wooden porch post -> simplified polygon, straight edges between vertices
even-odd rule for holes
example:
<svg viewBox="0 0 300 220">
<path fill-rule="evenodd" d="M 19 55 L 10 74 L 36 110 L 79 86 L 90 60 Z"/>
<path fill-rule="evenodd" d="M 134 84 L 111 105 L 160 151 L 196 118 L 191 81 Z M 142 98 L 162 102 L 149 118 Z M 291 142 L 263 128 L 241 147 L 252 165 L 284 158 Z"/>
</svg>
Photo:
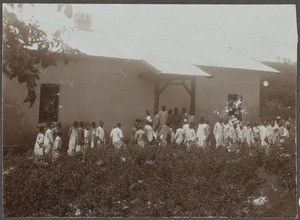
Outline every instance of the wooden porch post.
<svg viewBox="0 0 300 220">
<path fill-rule="evenodd" d="M 195 107 L 196 91 L 196 76 L 193 76 L 191 80 L 191 98 L 190 109 L 193 113 L 194 115 L 196 114 L 195 111 Z"/>
<path fill-rule="evenodd" d="M 155 79 L 154 95 L 154 110 L 153 112 L 155 116 L 158 112 L 159 106 L 159 97 L 160 93 L 159 89 L 160 85 L 159 76 L 156 76 Z"/>
</svg>

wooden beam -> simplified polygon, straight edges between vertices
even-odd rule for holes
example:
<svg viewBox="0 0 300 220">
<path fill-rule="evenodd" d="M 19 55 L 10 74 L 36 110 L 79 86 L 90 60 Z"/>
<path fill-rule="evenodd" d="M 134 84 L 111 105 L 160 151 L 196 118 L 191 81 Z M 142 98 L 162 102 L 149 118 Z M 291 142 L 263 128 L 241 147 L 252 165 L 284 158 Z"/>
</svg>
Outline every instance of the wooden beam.
<svg viewBox="0 0 300 220">
<path fill-rule="evenodd" d="M 154 108 L 153 112 L 155 116 L 158 112 L 159 106 L 159 102 L 160 88 L 159 90 L 160 84 L 159 86 L 160 82 L 159 76 L 156 76 L 155 79 L 154 94 Z"/>
<path fill-rule="evenodd" d="M 190 109 L 193 113 L 195 116 L 195 106 L 196 102 L 195 104 L 196 96 L 196 76 L 194 76 L 191 80 L 191 98 Z"/>
<path fill-rule="evenodd" d="M 189 94 L 191 97 L 192 95 L 191 91 L 185 83 L 183 80 L 181 84 Z"/>
</svg>

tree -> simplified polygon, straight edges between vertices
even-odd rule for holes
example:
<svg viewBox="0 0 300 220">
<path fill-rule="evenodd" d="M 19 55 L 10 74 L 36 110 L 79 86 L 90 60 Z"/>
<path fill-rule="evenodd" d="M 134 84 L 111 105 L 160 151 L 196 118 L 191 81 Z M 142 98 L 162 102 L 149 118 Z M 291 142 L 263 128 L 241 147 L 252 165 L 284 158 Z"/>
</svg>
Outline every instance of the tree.
<svg viewBox="0 0 300 220">
<path fill-rule="evenodd" d="M 39 76 L 41 69 L 56 65 L 55 60 L 57 56 L 62 56 L 64 59 L 66 65 L 70 56 L 82 55 L 79 50 L 70 48 L 63 40 L 63 30 L 57 30 L 50 39 L 43 30 L 41 30 L 37 23 L 29 23 L 27 24 L 19 19 L 16 14 L 7 10 L 7 6 L 12 8 L 17 7 L 22 10 L 23 4 L 8 4 L 4 6 L 3 19 L 3 74 L 7 75 L 10 79 L 16 78 L 20 84 L 26 84 L 28 92 L 27 96 L 23 102 L 30 102 L 30 107 L 34 104 L 36 97 L 35 88 L 37 85 L 36 81 L 39 80 Z M 70 15 L 70 7 L 69 5 L 67 11 L 69 17 L 72 13 Z"/>
</svg>

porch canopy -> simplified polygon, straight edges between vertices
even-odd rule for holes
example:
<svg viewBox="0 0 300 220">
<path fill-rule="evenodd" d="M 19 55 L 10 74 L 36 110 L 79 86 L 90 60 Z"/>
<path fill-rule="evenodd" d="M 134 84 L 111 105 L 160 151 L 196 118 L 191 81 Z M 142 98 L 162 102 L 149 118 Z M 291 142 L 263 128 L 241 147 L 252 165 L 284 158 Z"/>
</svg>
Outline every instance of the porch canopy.
<svg viewBox="0 0 300 220">
<path fill-rule="evenodd" d="M 133 35 L 113 35 L 105 32 L 99 33 L 75 30 L 69 32 L 67 41 L 66 42 L 70 47 L 79 49 L 82 52 L 92 56 L 118 58 L 130 60 L 138 60 L 144 64 L 151 71 L 154 76 L 154 113 L 157 113 L 159 106 L 159 95 L 170 85 L 176 85 L 183 86 L 190 95 L 191 99 L 190 110 L 195 112 L 196 77 L 212 77 L 209 73 L 208 69 L 213 68 L 217 68 L 243 70 L 251 70 L 249 71 L 241 71 L 241 73 L 248 74 L 255 72 L 262 72 L 279 73 L 278 71 L 267 66 L 262 63 L 247 56 L 229 47 L 222 47 L 214 45 L 207 45 L 199 43 L 193 43 L 171 39 L 156 38 L 132 34 Z"/>
</svg>

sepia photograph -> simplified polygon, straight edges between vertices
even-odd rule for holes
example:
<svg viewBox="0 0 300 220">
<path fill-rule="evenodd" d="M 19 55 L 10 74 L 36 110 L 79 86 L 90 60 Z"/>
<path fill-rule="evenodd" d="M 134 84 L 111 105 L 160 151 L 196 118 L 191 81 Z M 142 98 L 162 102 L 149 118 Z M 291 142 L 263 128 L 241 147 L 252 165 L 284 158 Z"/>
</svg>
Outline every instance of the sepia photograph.
<svg viewBox="0 0 300 220">
<path fill-rule="evenodd" d="M 118 4 L 82 4 L 69 2 L 68 4 L 50 3 L 2 3 L 2 10 L 2 178 L 2 217 L 98 217 L 154 217 L 258 218 L 262 217 L 297 218 L 298 201 L 297 194 L 296 118 L 297 74 L 297 47 L 298 43 L 296 5 L 290 4 Z"/>
</svg>

